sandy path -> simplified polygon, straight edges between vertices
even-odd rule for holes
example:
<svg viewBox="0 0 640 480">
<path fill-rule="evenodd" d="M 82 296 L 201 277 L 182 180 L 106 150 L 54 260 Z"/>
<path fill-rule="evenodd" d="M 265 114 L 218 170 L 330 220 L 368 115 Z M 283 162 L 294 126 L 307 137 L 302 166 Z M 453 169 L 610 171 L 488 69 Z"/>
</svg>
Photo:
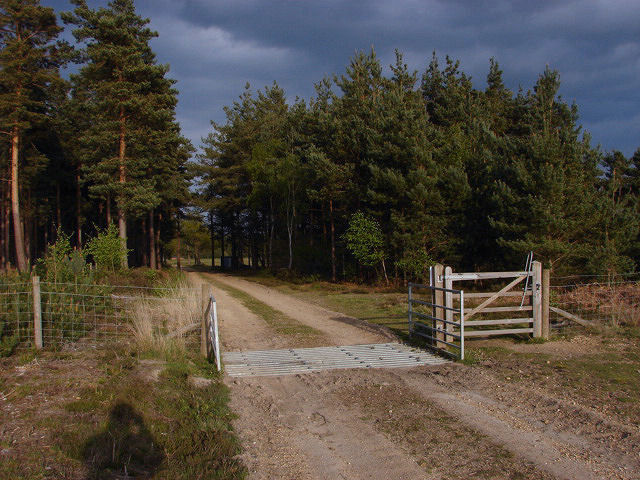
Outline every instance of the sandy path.
<svg viewBox="0 0 640 480">
<path fill-rule="evenodd" d="M 328 337 L 329 345 L 344 345 L 389 342 L 393 337 L 381 331 L 366 329 L 360 321 L 361 326 L 354 326 L 358 321 L 341 313 L 335 312 L 285 294 L 271 288 L 235 277 L 219 274 L 209 274 L 217 281 L 244 291 L 264 303 L 303 323 L 321 331 Z"/>
<path fill-rule="evenodd" d="M 467 378 L 469 368 L 455 366 L 361 371 L 349 370 L 290 376 L 226 379 L 232 393 L 231 407 L 239 415 L 235 425 L 245 450 L 243 458 L 250 471 L 250 479 L 403 479 L 446 478 L 637 479 L 637 458 L 618 454 L 604 444 L 597 433 L 613 427 L 600 419 L 592 420 L 598 427 L 591 436 L 581 433 L 589 428 L 570 431 L 554 424 L 557 414 L 555 405 L 539 412 L 526 403 L 528 396 L 542 403 L 531 391 L 504 390 L 490 372 L 481 378 Z M 263 286 L 232 277 L 215 275 L 215 280 L 240 289 L 290 316 L 323 332 L 335 344 L 386 342 L 388 338 L 379 333 L 365 330 L 339 320 L 343 316 Z M 220 306 L 221 336 L 227 349 L 275 348 L 289 345 L 290 340 L 275 335 L 265 323 L 223 290 L 214 289 Z M 452 415 L 453 423 L 443 422 L 442 415 Z M 633 443 L 638 437 L 632 434 L 627 441 Z M 429 433 L 437 432 L 439 439 Z"/>
<path fill-rule="evenodd" d="M 287 376 L 272 378 L 226 379 L 232 391 L 231 409 L 239 416 L 235 425 L 245 450 L 243 458 L 251 473 L 250 479 L 371 479 L 376 480 L 425 478 L 422 468 L 405 452 L 343 405 L 338 399 L 327 394 L 321 374 L 315 379 L 305 376 Z M 240 350 L 288 347 L 291 340 L 274 334 L 267 324 L 222 289 L 212 286 L 217 301 L 223 349 Z M 300 301 L 294 308 L 281 309 L 290 316 L 294 312 L 304 311 L 305 323 L 333 336 L 333 341 L 351 341 L 357 343 L 389 340 L 387 338 L 332 319 L 336 314 Z M 284 298 L 278 297 L 266 303 L 276 308 Z M 261 300 L 266 298 L 264 294 L 257 298 Z"/>
</svg>

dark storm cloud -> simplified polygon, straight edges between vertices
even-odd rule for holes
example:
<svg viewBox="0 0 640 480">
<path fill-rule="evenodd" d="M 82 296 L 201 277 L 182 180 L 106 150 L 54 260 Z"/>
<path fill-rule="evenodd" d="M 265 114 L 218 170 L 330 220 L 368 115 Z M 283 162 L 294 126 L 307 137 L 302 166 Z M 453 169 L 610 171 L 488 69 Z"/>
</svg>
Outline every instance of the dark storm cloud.
<svg viewBox="0 0 640 480">
<path fill-rule="evenodd" d="M 222 108 L 238 97 L 247 81 L 256 89 L 276 80 L 291 96 L 313 96 L 313 84 L 324 76 L 342 72 L 356 50 L 367 50 L 373 45 L 384 64 L 391 63 L 395 47 L 403 52 L 410 67 L 423 72 L 433 51 L 461 60 L 461 68 L 473 77 L 476 87 L 483 87 L 490 57 L 495 56 L 504 71 L 505 83 L 512 89 L 530 89 L 547 64 L 561 73 L 563 98 L 579 104 L 582 124 L 592 133 L 594 143 L 601 143 L 605 150 L 620 149 L 629 156 L 640 144 L 639 87 L 640 68 L 640 3 L 636 1 L 513 1 L 435 0 L 355 1 L 139 0 L 136 5 L 140 13 L 152 19 L 152 26 L 161 36 L 152 43 L 160 62 L 170 63 L 180 91 L 179 117 L 185 133 L 196 143 L 209 131 L 209 120 L 224 120 Z M 69 8 L 56 1 L 56 8 Z"/>
</svg>

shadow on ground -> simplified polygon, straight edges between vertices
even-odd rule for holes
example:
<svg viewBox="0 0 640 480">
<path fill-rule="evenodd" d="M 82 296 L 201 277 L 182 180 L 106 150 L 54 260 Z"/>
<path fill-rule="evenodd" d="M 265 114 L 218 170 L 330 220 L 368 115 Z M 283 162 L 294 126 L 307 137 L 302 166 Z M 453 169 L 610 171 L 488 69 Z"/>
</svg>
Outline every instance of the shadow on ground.
<svg viewBox="0 0 640 480">
<path fill-rule="evenodd" d="M 83 455 L 88 471 L 88 480 L 117 479 L 151 479 L 166 456 L 144 423 L 142 416 L 129 404 L 122 402 L 117 404 L 111 409 L 108 423 L 103 431 L 89 438 L 83 447 Z"/>
</svg>

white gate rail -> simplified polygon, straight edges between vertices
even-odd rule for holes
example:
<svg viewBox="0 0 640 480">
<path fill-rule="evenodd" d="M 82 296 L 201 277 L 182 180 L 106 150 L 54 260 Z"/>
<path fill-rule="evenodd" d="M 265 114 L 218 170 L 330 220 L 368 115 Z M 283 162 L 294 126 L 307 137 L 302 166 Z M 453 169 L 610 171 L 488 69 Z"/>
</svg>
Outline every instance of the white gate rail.
<svg viewBox="0 0 640 480">
<path fill-rule="evenodd" d="M 221 361 L 218 322 L 217 309 L 217 304 L 214 296 L 210 293 L 208 305 L 205 315 L 205 317 L 207 324 L 207 356 L 212 356 L 215 362 L 217 370 L 221 371 Z"/>
</svg>

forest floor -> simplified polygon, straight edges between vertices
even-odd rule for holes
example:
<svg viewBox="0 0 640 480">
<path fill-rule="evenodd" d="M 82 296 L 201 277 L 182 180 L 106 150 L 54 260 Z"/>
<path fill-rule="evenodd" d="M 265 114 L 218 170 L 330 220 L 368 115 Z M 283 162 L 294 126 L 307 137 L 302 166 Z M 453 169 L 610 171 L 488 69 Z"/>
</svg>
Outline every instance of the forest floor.
<svg viewBox="0 0 640 480">
<path fill-rule="evenodd" d="M 583 334 L 544 343 L 528 343 L 509 339 L 468 342 L 469 362 L 408 369 L 337 370 L 310 374 L 274 377 L 224 378 L 231 390 L 231 407 L 238 416 L 234 424 L 244 449 L 241 457 L 249 471 L 249 478 L 344 479 L 530 479 L 639 479 L 640 471 L 640 339 L 631 333 L 609 332 L 605 334 Z M 402 335 L 403 295 L 387 292 L 373 293 L 346 286 L 301 286 L 260 278 L 261 284 L 235 276 L 199 273 L 212 284 L 219 306 L 222 345 L 225 351 L 388 342 L 393 334 Z"/>
</svg>

